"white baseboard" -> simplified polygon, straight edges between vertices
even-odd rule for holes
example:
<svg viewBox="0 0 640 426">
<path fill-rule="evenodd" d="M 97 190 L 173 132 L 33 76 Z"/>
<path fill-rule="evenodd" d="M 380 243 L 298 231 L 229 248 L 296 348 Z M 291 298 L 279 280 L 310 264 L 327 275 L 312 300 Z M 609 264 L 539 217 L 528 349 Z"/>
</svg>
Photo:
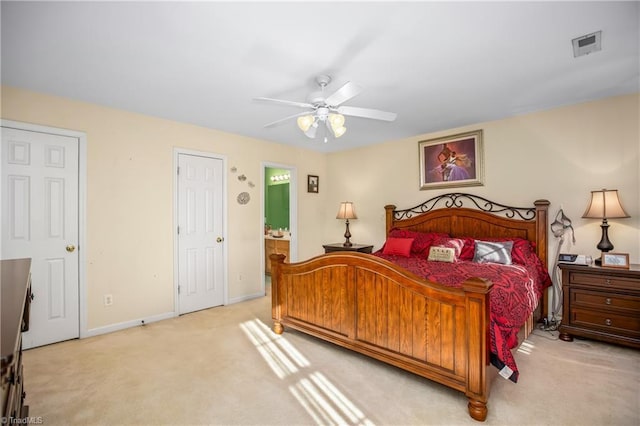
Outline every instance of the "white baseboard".
<svg viewBox="0 0 640 426">
<path fill-rule="evenodd" d="M 227 304 L 229 304 L 229 305 L 254 299 L 262 297 L 266 297 L 264 293 L 255 293 L 253 294 L 244 296 L 236 298 L 230 299 L 229 299 Z"/>
<path fill-rule="evenodd" d="M 175 312 L 169 312 L 160 314 L 149 317 L 142 318 L 109 325 L 90 329 L 85 332 L 80 334 L 80 338 L 86 338 L 117 331 L 150 323 L 172 318 L 173 318 L 179 315 Z M 227 300 L 229 305 L 246 301 L 266 296 L 262 293 L 255 293 L 253 294 Z"/>
<path fill-rule="evenodd" d="M 160 314 L 149 317 L 141 318 L 101 327 L 99 327 L 87 330 L 85 333 L 81 333 L 80 338 L 85 338 L 113 332 L 146 324 L 172 318 L 178 315 L 174 312 L 169 312 Z"/>
</svg>

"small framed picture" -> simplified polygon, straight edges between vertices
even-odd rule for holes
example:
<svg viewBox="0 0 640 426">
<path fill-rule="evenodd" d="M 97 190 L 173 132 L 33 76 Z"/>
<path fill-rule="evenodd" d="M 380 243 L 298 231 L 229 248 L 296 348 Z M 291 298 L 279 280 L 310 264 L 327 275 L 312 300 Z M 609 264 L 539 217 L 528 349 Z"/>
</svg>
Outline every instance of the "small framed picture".
<svg viewBox="0 0 640 426">
<path fill-rule="evenodd" d="M 311 193 L 318 193 L 319 191 L 319 177 L 315 175 L 308 175 L 308 192 Z"/>
<path fill-rule="evenodd" d="M 601 262 L 601 267 L 620 268 L 629 269 L 629 254 L 625 253 L 602 253 Z"/>
</svg>

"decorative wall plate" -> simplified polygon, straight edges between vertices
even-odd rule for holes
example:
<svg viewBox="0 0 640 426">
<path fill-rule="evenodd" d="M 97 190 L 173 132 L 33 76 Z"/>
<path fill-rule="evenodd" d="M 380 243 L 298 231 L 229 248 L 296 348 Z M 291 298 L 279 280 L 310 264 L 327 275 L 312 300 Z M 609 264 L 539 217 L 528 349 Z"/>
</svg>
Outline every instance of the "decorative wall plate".
<svg viewBox="0 0 640 426">
<path fill-rule="evenodd" d="M 247 192 L 241 192 L 237 197 L 237 202 L 242 205 L 247 204 L 250 200 L 250 194 Z"/>
</svg>

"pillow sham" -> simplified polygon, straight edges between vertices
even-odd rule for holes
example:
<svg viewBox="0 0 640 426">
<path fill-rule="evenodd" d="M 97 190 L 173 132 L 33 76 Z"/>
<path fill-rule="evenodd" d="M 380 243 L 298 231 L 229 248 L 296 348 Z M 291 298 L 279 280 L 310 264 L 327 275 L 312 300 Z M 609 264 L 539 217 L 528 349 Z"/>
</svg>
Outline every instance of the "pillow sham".
<svg viewBox="0 0 640 426">
<path fill-rule="evenodd" d="M 420 232 L 400 229 L 398 228 L 394 228 L 389 232 L 388 237 L 401 238 L 412 238 L 414 241 L 411 250 L 411 254 L 416 255 L 422 255 L 427 256 L 434 239 L 440 237 L 448 237 L 448 234 L 436 232 Z"/>
<path fill-rule="evenodd" d="M 480 263 L 495 263 L 508 265 L 512 264 L 512 258 L 511 253 L 513 245 L 513 241 L 497 242 L 475 240 L 475 252 L 473 262 Z"/>
<path fill-rule="evenodd" d="M 409 257 L 411 253 L 411 249 L 414 239 L 412 238 L 400 238 L 388 237 L 383 248 L 383 254 L 392 255 L 396 255 L 400 256 Z"/>
</svg>

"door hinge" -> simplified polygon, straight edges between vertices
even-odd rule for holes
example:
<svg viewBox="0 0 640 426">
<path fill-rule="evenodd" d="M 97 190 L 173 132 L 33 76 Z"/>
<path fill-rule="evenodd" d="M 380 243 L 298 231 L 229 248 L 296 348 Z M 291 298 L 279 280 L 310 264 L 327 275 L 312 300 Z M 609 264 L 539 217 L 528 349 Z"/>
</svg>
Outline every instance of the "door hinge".
<svg viewBox="0 0 640 426">
<path fill-rule="evenodd" d="M 179 175 L 180 171 L 180 167 L 177 167 L 177 175 Z"/>
<path fill-rule="evenodd" d="M 179 284 L 178 286 L 178 293 L 179 295 L 181 291 L 181 287 Z"/>
<path fill-rule="evenodd" d="M 177 230 L 177 231 L 178 236 L 180 232 L 180 228 L 178 225 Z"/>
</svg>

